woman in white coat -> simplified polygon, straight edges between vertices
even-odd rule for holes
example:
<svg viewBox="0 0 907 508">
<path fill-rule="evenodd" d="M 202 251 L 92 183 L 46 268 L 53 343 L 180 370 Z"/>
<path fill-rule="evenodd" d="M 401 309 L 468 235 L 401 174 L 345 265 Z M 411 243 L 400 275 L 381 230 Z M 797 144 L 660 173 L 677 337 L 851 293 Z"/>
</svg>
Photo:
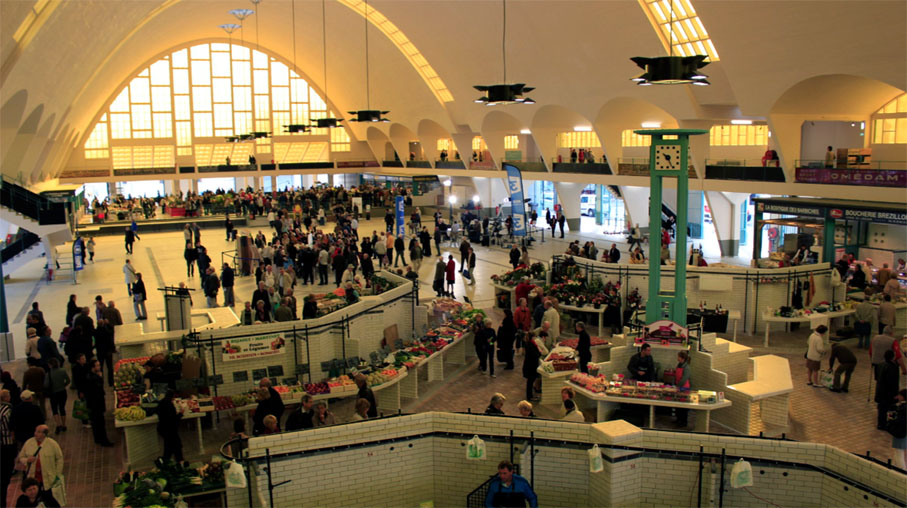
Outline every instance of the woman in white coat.
<svg viewBox="0 0 907 508">
<path fill-rule="evenodd" d="M 808 380 L 807 385 L 819 387 L 818 373 L 820 368 L 820 363 L 826 351 L 824 339 L 824 335 L 828 330 L 827 326 L 823 325 L 819 325 L 808 338 L 808 348 L 806 354 L 806 364 L 808 371 Z"/>
<path fill-rule="evenodd" d="M 63 483 L 63 453 L 58 443 L 53 439 L 48 437 L 50 428 L 46 425 L 40 425 L 35 428 L 34 436 L 25 442 L 19 454 L 17 459 L 26 471 L 26 477 L 35 478 L 39 484 L 45 504 L 49 506 L 59 506 L 55 501 L 65 501 L 65 495 Z M 35 475 L 40 470 L 40 478 Z M 53 500 L 49 499 L 52 493 Z"/>
</svg>

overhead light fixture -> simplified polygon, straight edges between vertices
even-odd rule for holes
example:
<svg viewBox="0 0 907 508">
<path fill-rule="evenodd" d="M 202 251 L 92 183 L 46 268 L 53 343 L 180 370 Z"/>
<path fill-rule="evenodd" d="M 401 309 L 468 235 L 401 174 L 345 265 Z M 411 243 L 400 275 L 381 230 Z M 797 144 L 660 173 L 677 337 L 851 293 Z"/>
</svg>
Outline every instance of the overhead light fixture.
<svg viewBox="0 0 907 508">
<path fill-rule="evenodd" d="M 753 120 L 737 119 L 732 119 L 730 124 L 737 125 L 751 125 L 753 124 Z"/>
<path fill-rule="evenodd" d="M 305 124 L 291 124 L 287 125 L 284 125 L 284 132 L 289 133 L 305 133 L 309 132 L 310 126 Z"/>
<path fill-rule="evenodd" d="M 520 134 L 528 135 L 531 134 L 531 130 L 529 129 L 521 129 L 520 132 Z"/>
<path fill-rule="evenodd" d="M 590 132 L 592 131 L 592 127 L 590 126 L 576 126 L 572 129 L 576 132 Z"/>
<path fill-rule="evenodd" d="M 472 197 L 472 199 L 473 203 L 478 204 L 480 201 L 480 196 L 477 194 Z"/>
<path fill-rule="evenodd" d="M 524 83 L 512 84 L 507 84 L 506 51 L 506 0 L 502 0 L 502 7 L 503 11 L 502 20 L 502 51 L 503 73 L 503 84 L 487 85 L 478 85 L 474 86 L 475 89 L 486 94 L 473 101 L 477 103 L 482 103 L 489 106 L 512 104 L 535 104 L 534 100 L 528 97 L 523 97 L 524 94 L 534 90 L 534 87 L 527 87 Z"/>
<path fill-rule="evenodd" d="M 324 87 L 325 103 L 328 103 L 327 53 L 326 34 L 326 13 L 325 0 L 322 0 L 322 24 L 323 46 L 323 67 Z M 313 123 L 313 127 L 322 128 L 335 128 L 340 127 L 339 123 L 343 121 L 342 119 L 329 117 L 325 118 L 310 119 Z M 294 43 L 294 61 L 295 59 L 295 41 Z M 295 23 L 294 25 L 294 41 L 295 39 Z M 295 21 L 295 11 L 294 13 L 294 23 Z"/>
<path fill-rule="evenodd" d="M 669 43 L 670 50 L 668 56 L 650 58 L 646 57 L 632 57 L 632 61 L 645 71 L 642 75 L 630 79 L 641 86 L 688 84 L 703 86 L 710 85 L 706 76 L 699 70 L 708 64 L 706 55 L 680 56 L 673 56 L 674 43 Z M 669 33 L 670 41 L 675 40 L 674 31 L 673 3 L 669 4 L 670 12 Z"/>
<path fill-rule="evenodd" d="M 446 179 L 448 180 L 444 180 L 443 185 L 446 187 L 450 187 L 452 184 L 452 180 L 450 179 Z"/>
<path fill-rule="evenodd" d="M 368 37 L 369 19 L 368 21 L 369 9 L 368 0 L 365 0 L 364 4 L 365 6 L 364 16 L 365 22 L 365 64 L 366 86 L 366 96 L 367 108 L 362 110 L 354 111 L 348 113 L 356 116 L 349 121 L 362 122 L 389 122 L 389 120 L 381 116 L 390 112 L 388 111 L 372 110 L 370 104 L 370 90 L 369 67 L 369 50 Z"/>
<path fill-rule="evenodd" d="M 457 196 L 455 194 L 451 194 L 448 199 L 448 200 L 451 205 L 456 204 L 457 200 Z"/>
<path fill-rule="evenodd" d="M 259 131 L 254 131 L 249 133 L 233 136 L 226 137 L 225 140 L 228 142 L 240 142 L 251 141 L 257 139 L 263 138 L 267 138 L 271 136 L 271 132 Z"/>
<path fill-rule="evenodd" d="M 656 129 L 661 128 L 661 122 L 641 122 L 641 127 L 645 129 Z"/>
</svg>

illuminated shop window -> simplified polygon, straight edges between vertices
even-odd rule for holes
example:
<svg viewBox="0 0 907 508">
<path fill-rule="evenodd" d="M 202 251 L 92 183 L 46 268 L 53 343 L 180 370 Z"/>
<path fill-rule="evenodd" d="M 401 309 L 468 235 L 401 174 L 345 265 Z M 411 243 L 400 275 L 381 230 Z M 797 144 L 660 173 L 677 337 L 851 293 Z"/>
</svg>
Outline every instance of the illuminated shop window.
<svg viewBox="0 0 907 508">
<path fill-rule="evenodd" d="M 719 57 L 714 45 L 710 39 L 708 33 L 689 0 L 639 0 L 663 44 L 667 52 L 673 47 L 673 55 L 680 56 L 707 55 L 709 61 L 718 61 Z"/>
<path fill-rule="evenodd" d="M 907 94 L 904 94 L 891 101 L 877 111 L 872 118 L 872 143 L 877 144 L 903 144 L 907 143 Z"/>
<path fill-rule="evenodd" d="M 595 132 L 587 131 L 572 131 L 559 133 L 557 138 L 558 148 L 600 148 L 601 146 L 600 140 Z"/>
<path fill-rule="evenodd" d="M 768 142 L 768 126 L 764 125 L 717 125 L 710 128 L 710 146 L 766 146 Z"/>
<path fill-rule="evenodd" d="M 622 131 L 622 147 L 646 147 L 651 145 L 651 136 L 636 134 L 633 129 L 629 129 Z"/>
<path fill-rule="evenodd" d="M 504 137 L 504 146 L 505 150 L 519 150 L 519 140 L 518 136 L 514 135 L 509 135 Z"/>
</svg>

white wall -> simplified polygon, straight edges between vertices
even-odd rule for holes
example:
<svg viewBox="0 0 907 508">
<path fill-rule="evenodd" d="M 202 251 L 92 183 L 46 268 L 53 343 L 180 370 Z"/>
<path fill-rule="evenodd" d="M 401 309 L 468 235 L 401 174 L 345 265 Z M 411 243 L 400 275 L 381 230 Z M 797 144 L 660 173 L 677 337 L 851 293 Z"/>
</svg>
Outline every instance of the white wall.
<svg viewBox="0 0 907 508">
<path fill-rule="evenodd" d="M 860 136 L 860 122 L 832 121 L 806 121 L 801 128 L 801 136 L 800 159 L 807 160 L 824 160 L 828 145 L 836 150 L 840 148 L 861 148 L 865 146 L 864 136 Z"/>
</svg>

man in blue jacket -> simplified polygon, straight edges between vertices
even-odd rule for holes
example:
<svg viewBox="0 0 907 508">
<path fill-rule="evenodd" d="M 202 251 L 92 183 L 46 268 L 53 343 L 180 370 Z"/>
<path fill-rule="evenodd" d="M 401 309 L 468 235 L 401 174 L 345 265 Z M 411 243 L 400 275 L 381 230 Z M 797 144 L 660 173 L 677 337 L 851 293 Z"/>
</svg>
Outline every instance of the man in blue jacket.
<svg viewBox="0 0 907 508">
<path fill-rule="evenodd" d="M 498 476 L 491 481 L 485 501 L 486 508 L 509 507 L 525 507 L 528 501 L 530 508 L 538 508 L 537 497 L 529 483 L 524 477 L 513 473 L 513 464 L 505 459 L 498 464 Z"/>
</svg>

